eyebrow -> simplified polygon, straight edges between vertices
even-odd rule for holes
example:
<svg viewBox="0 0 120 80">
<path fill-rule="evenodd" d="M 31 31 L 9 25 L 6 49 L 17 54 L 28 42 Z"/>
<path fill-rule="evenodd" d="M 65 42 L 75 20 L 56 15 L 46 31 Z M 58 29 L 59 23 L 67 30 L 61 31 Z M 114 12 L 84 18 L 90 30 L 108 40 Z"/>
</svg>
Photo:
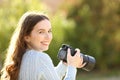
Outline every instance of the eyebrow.
<svg viewBox="0 0 120 80">
<path fill-rule="evenodd" d="M 38 29 L 38 31 L 42 31 L 40 30 L 44 31 L 46 29 Z M 51 30 L 52 30 L 52 28 L 48 29 Z"/>
</svg>

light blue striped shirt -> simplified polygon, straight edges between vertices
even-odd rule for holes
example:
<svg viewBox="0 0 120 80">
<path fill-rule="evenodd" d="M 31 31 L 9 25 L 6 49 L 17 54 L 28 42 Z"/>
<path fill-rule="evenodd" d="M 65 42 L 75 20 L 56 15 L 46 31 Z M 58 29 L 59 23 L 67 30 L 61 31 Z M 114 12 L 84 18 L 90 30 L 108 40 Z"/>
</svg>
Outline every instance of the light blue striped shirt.
<svg viewBox="0 0 120 80">
<path fill-rule="evenodd" d="M 67 66 L 62 63 L 62 61 L 60 61 L 60 62 L 55 68 L 52 61 L 48 54 L 41 52 L 33 50 L 27 50 L 23 56 L 20 68 L 19 79 L 20 80 L 63 80 L 61 79 L 66 80 L 75 80 L 76 78 L 77 69 L 76 68 L 71 66 Z"/>
</svg>

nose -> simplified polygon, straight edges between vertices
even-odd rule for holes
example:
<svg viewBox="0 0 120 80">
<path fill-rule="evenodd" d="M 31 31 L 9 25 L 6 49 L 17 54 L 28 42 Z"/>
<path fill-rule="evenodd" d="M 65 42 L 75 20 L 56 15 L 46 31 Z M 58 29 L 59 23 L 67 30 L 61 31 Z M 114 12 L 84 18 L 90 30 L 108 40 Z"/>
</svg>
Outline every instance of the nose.
<svg viewBox="0 0 120 80">
<path fill-rule="evenodd" d="M 46 33 L 45 38 L 47 39 L 51 39 L 52 38 L 52 34 L 48 33 Z"/>
</svg>

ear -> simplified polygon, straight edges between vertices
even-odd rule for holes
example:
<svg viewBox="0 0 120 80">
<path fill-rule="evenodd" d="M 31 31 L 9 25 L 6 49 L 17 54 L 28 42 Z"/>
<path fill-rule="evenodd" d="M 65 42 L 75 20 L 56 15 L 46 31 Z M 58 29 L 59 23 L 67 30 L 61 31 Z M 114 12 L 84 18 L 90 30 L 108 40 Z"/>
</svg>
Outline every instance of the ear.
<svg viewBox="0 0 120 80">
<path fill-rule="evenodd" d="M 30 42 L 30 37 L 29 36 L 25 36 L 24 39 L 26 42 Z"/>
</svg>

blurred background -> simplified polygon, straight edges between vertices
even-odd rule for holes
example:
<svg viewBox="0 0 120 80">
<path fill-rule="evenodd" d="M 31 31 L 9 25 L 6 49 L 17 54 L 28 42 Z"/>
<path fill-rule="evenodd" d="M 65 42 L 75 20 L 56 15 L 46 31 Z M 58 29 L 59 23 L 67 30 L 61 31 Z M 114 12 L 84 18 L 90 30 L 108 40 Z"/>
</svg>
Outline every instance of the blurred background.
<svg viewBox="0 0 120 80">
<path fill-rule="evenodd" d="M 0 0 L 0 69 L 2 68 L 9 43 L 12 34 L 14 30 L 17 26 L 19 19 L 22 15 L 23 14 L 28 11 L 39 11 L 48 15 L 51 21 L 53 29 L 53 39 L 49 49 L 47 52 L 51 57 L 55 66 L 58 64 L 59 60 L 57 57 L 58 51 L 62 44 L 68 44 L 74 47 L 75 48 L 80 48 L 82 53 L 93 56 L 96 60 L 96 64 L 94 69 L 92 71 L 88 72 L 81 69 L 78 69 L 77 78 L 77 80 L 120 80 L 120 28 L 120 0 Z"/>
</svg>

